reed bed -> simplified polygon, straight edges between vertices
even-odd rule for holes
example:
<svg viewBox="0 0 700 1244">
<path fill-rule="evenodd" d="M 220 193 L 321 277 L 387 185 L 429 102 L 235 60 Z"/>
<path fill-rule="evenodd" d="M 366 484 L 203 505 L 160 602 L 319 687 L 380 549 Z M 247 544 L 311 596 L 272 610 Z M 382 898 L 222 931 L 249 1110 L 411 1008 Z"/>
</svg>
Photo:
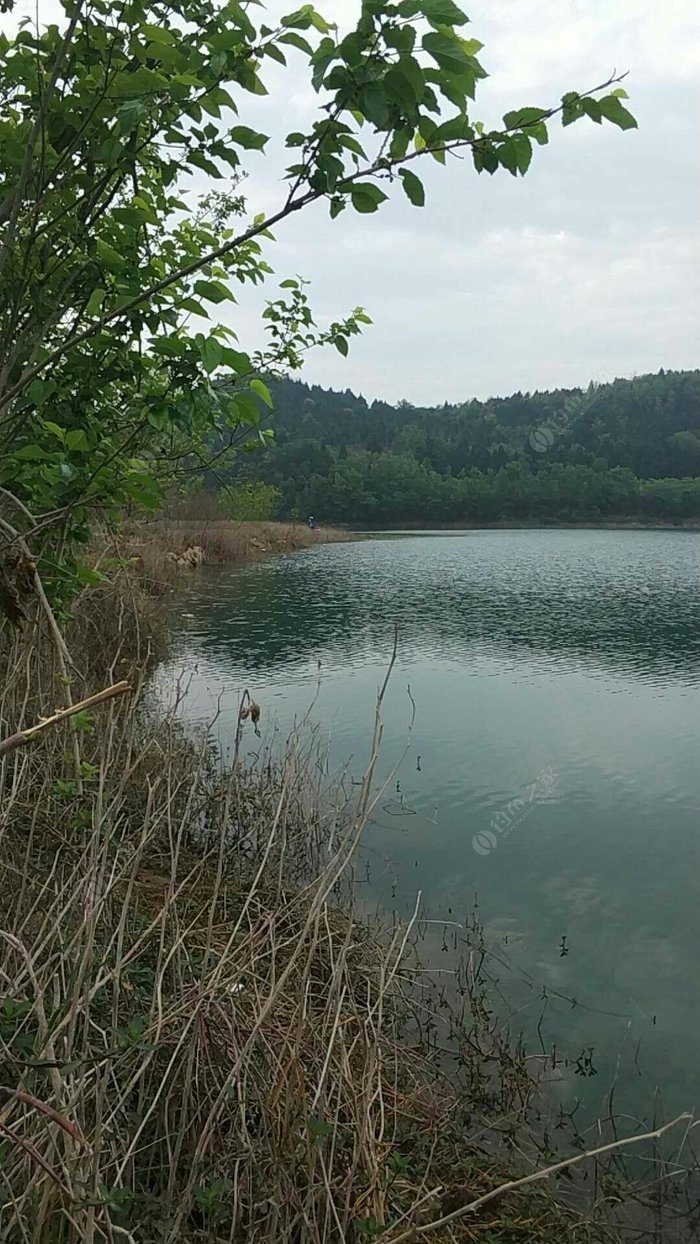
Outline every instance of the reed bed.
<svg viewBox="0 0 700 1244">
<path fill-rule="evenodd" d="M 413 952 L 421 916 L 387 930 L 358 913 L 352 903 L 354 866 L 360 839 L 381 794 L 376 788 L 381 700 L 362 784 L 329 783 L 324 761 L 302 731 L 291 736 L 281 758 L 259 751 L 251 765 L 241 759 L 255 741 L 251 719 L 242 720 L 234 744 L 235 762 L 225 768 L 207 740 L 183 732 L 179 697 L 168 714 L 153 710 L 145 690 L 144 657 L 150 642 L 138 627 L 140 660 L 133 663 L 128 626 L 102 669 L 105 682 L 128 670 L 133 691 L 45 731 L 41 742 L 0 759 L 0 814 L 0 1239 L 10 1243 L 79 1241 L 217 1241 L 310 1244 L 464 1241 L 493 1244 L 619 1241 L 605 1185 L 586 1211 L 540 1183 L 501 1187 L 544 1166 L 541 1151 L 524 1143 L 522 1128 L 536 1089 L 521 1051 L 512 1049 L 490 1011 L 479 969 L 483 956 L 476 925 L 466 949 L 459 1013 L 421 970 Z M 51 707 L 64 676 L 51 644 L 37 635 L 31 645 L 19 638 L 6 646 L 0 716 L 2 736 L 33 723 L 37 700 Z M 73 695 L 87 690 L 99 664 L 96 658 L 71 674 Z M 442 1072 L 439 1052 L 449 1030 L 457 1072 Z"/>
<path fill-rule="evenodd" d="M 266 555 L 295 552 L 326 543 L 344 541 L 349 538 L 347 533 L 331 527 L 310 528 L 300 523 L 268 522 L 237 522 L 228 518 L 163 518 L 131 528 L 122 547 L 122 554 L 133 559 L 140 574 L 152 584 L 171 584 L 182 572 L 175 560 L 189 549 L 198 548 L 203 551 L 205 562 L 217 564 L 244 564 L 259 560 Z"/>
</svg>

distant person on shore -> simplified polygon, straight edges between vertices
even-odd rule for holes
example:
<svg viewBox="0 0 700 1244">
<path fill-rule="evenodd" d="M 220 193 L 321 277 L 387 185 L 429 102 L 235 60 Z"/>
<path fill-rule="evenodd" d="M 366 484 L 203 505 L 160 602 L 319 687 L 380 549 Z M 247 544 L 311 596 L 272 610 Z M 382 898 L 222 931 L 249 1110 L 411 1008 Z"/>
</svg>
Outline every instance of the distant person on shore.
<svg viewBox="0 0 700 1244">
<path fill-rule="evenodd" d="M 316 529 L 317 525 L 316 519 L 313 515 L 309 515 L 307 519 L 307 526 L 312 530 Z"/>
</svg>

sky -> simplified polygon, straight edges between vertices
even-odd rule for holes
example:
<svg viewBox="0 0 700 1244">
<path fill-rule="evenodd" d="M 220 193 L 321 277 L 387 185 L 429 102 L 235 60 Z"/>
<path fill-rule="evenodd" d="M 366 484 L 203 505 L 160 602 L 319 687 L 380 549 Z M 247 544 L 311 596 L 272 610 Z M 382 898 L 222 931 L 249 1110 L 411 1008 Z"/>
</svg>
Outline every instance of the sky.
<svg viewBox="0 0 700 1244">
<path fill-rule="evenodd" d="M 565 130 L 552 122 L 549 147 L 536 148 L 528 176 L 515 180 L 506 172 L 477 176 L 469 159 L 450 159 L 444 168 L 428 158 L 414 166 L 426 184 L 427 205 L 413 208 L 399 189 L 377 214 L 362 217 L 349 210 L 330 222 L 326 203 L 316 204 L 281 224 L 267 256 L 279 280 L 298 274 L 310 280 L 310 299 L 320 325 L 363 305 L 373 320 L 344 359 L 332 348 L 310 354 L 302 379 L 380 399 L 433 405 L 513 392 L 579 385 L 658 370 L 697 367 L 700 334 L 698 197 L 696 123 L 700 74 L 700 7 L 696 0 L 525 0 L 463 0 L 471 20 L 464 33 L 485 43 L 480 58 L 490 77 L 480 85 L 472 116 L 495 128 L 509 107 L 555 105 L 567 89 L 587 90 L 616 71 L 630 74 L 624 82 L 640 129 L 626 132 L 584 120 Z M 250 153 L 245 188 L 251 214 L 278 208 L 284 199 L 285 134 L 312 121 L 319 102 L 307 83 L 302 59 L 292 54 L 288 70 L 266 62 L 267 98 L 243 96 L 239 120 L 271 135 L 265 157 Z M 263 293 L 244 290 L 225 317 L 247 350 L 262 345 L 261 301 L 276 292 L 268 287 Z M 343 27 L 360 7 L 356 0 L 315 0 L 320 12 Z M 271 18 L 295 7 L 293 0 L 267 0 Z M 56 20 L 56 0 L 39 0 L 41 20 Z M 17 11 L 34 12 L 34 0 L 20 0 Z M 191 192 L 207 188 L 196 180 Z"/>
<path fill-rule="evenodd" d="M 425 404 L 571 385 L 658 370 L 697 366 L 700 325 L 696 123 L 700 74 L 700 6 L 692 0 L 539 0 L 464 0 L 471 21 L 464 33 L 485 43 L 480 58 L 490 76 L 480 87 L 474 114 L 495 126 L 508 107 L 555 104 L 565 90 L 590 88 L 614 71 L 630 73 L 625 83 L 640 130 L 626 132 L 584 121 L 566 129 L 553 125 L 549 147 L 537 148 L 527 177 L 515 180 L 506 172 L 477 176 L 469 161 L 420 162 L 427 189 L 426 208 L 413 209 L 400 192 L 369 218 L 346 212 L 332 223 L 323 204 L 281 226 L 271 260 L 280 276 L 300 273 L 311 280 L 312 303 L 321 320 L 335 317 L 360 303 L 373 318 L 373 326 L 352 343 L 348 360 L 329 350 L 309 357 L 304 379 L 374 397 Z M 283 127 L 286 132 L 308 120 L 313 102 L 300 75 L 296 91 L 288 88 L 289 75 L 278 71 L 285 100 Z M 262 159 L 252 169 L 246 192 L 259 188 L 265 208 L 280 200 L 281 192 Z M 274 139 L 281 129 L 270 114 L 280 103 L 274 92 L 256 108 L 261 126 L 273 136 L 268 153 L 284 158 Z M 325 16 L 341 21 L 356 9 L 351 0 L 317 1 Z M 252 305 L 247 333 L 257 332 Z M 239 313 L 246 321 L 249 303 Z"/>
</svg>

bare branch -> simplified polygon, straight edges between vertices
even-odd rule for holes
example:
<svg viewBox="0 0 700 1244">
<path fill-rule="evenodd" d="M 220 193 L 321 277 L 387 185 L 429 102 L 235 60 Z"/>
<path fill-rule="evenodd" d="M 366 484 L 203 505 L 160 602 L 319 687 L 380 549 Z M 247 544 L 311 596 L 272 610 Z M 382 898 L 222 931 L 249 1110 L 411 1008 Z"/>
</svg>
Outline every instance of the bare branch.
<svg viewBox="0 0 700 1244">
<path fill-rule="evenodd" d="M 693 1116 L 688 1113 L 683 1113 L 667 1124 L 653 1131 L 615 1141 L 591 1150 L 580 1153 L 518 1179 L 509 1181 L 493 1189 L 465 1205 L 438 1219 L 425 1224 L 415 1226 L 390 1239 L 390 1244 L 401 1244 L 444 1227 L 469 1214 L 473 1213 L 487 1203 L 513 1190 L 547 1178 L 581 1162 L 630 1145 L 657 1139 L 682 1121 L 692 1120 Z M 382 1238 L 386 1239 L 388 1244 L 390 1238 L 385 1234 Z"/>
<path fill-rule="evenodd" d="M 32 742 L 45 730 L 56 725 L 82 711 L 90 709 L 107 700 L 126 693 L 131 690 L 128 682 L 122 681 L 88 697 L 81 701 L 55 713 L 44 719 L 34 726 L 13 735 L 0 742 L 0 757 Z"/>
</svg>

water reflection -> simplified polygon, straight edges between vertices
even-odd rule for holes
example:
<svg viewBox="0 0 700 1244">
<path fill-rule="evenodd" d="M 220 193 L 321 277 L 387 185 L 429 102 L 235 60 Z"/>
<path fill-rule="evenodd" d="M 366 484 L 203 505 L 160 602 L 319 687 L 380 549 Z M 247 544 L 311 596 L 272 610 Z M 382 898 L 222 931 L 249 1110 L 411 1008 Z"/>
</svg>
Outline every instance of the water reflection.
<svg viewBox="0 0 700 1244">
<path fill-rule="evenodd" d="M 478 532 L 462 538 L 375 540 L 359 545 L 325 546 L 299 557 L 281 558 L 235 571 L 208 568 L 191 581 L 190 600 L 178 600 L 178 610 L 191 614 L 182 643 L 214 659 L 220 654 L 252 671 L 306 672 L 311 657 L 333 667 L 386 659 L 386 634 L 395 622 L 401 627 L 401 647 L 405 660 L 421 660 L 427 646 L 435 659 L 481 654 L 548 668 L 586 666 L 660 682 L 675 678 L 697 681 L 700 674 L 700 603 L 694 533 Z"/>
<path fill-rule="evenodd" d="M 700 618 L 699 535 L 684 532 L 518 531 L 338 544 L 234 571 L 214 568 L 193 574 L 173 606 L 173 658 L 157 673 L 156 688 L 168 692 L 183 673 L 190 685 L 185 711 L 194 721 L 210 720 L 218 708 L 222 742 L 233 738 L 240 689 L 249 685 L 263 706 L 263 735 L 276 717 L 284 730 L 314 700 L 313 718 L 326 733 L 330 761 L 363 769 L 376 689 L 391 652 L 394 622 L 400 626 L 399 656 L 384 710 L 383 774 L 403 755 L 411 710 L 406 684 L 418 711 L 406 758 L 364 839 L 365 890 L 387 909 L 410 915 L 420 887 L 428 915 L 437 921 L 424 949 L 448 967 L 441 920 L 465 920 L 476 895 L 494 952 L 507 955 L 520 975 L 503 971 L 501 984 L 531 1045 L 593 1051 L 597 1076 L 582 1076 L 571 1061 L 561 1088 L 569 1107 L 579 1094 L 599 1105 L 617 1073 L 618 1106 L 645 1112 L 655 1083 L 666 1084 L 668 1109 L 700 1105 L 695 1035 L 700 1019 L 696 958 L 700 941 L 698 756 Z M 489 853 L 474 851 L 474 835 L 493 832 L 514 800 L 522 800 L 544 770 L 558 779 Z"/>
</svg>

